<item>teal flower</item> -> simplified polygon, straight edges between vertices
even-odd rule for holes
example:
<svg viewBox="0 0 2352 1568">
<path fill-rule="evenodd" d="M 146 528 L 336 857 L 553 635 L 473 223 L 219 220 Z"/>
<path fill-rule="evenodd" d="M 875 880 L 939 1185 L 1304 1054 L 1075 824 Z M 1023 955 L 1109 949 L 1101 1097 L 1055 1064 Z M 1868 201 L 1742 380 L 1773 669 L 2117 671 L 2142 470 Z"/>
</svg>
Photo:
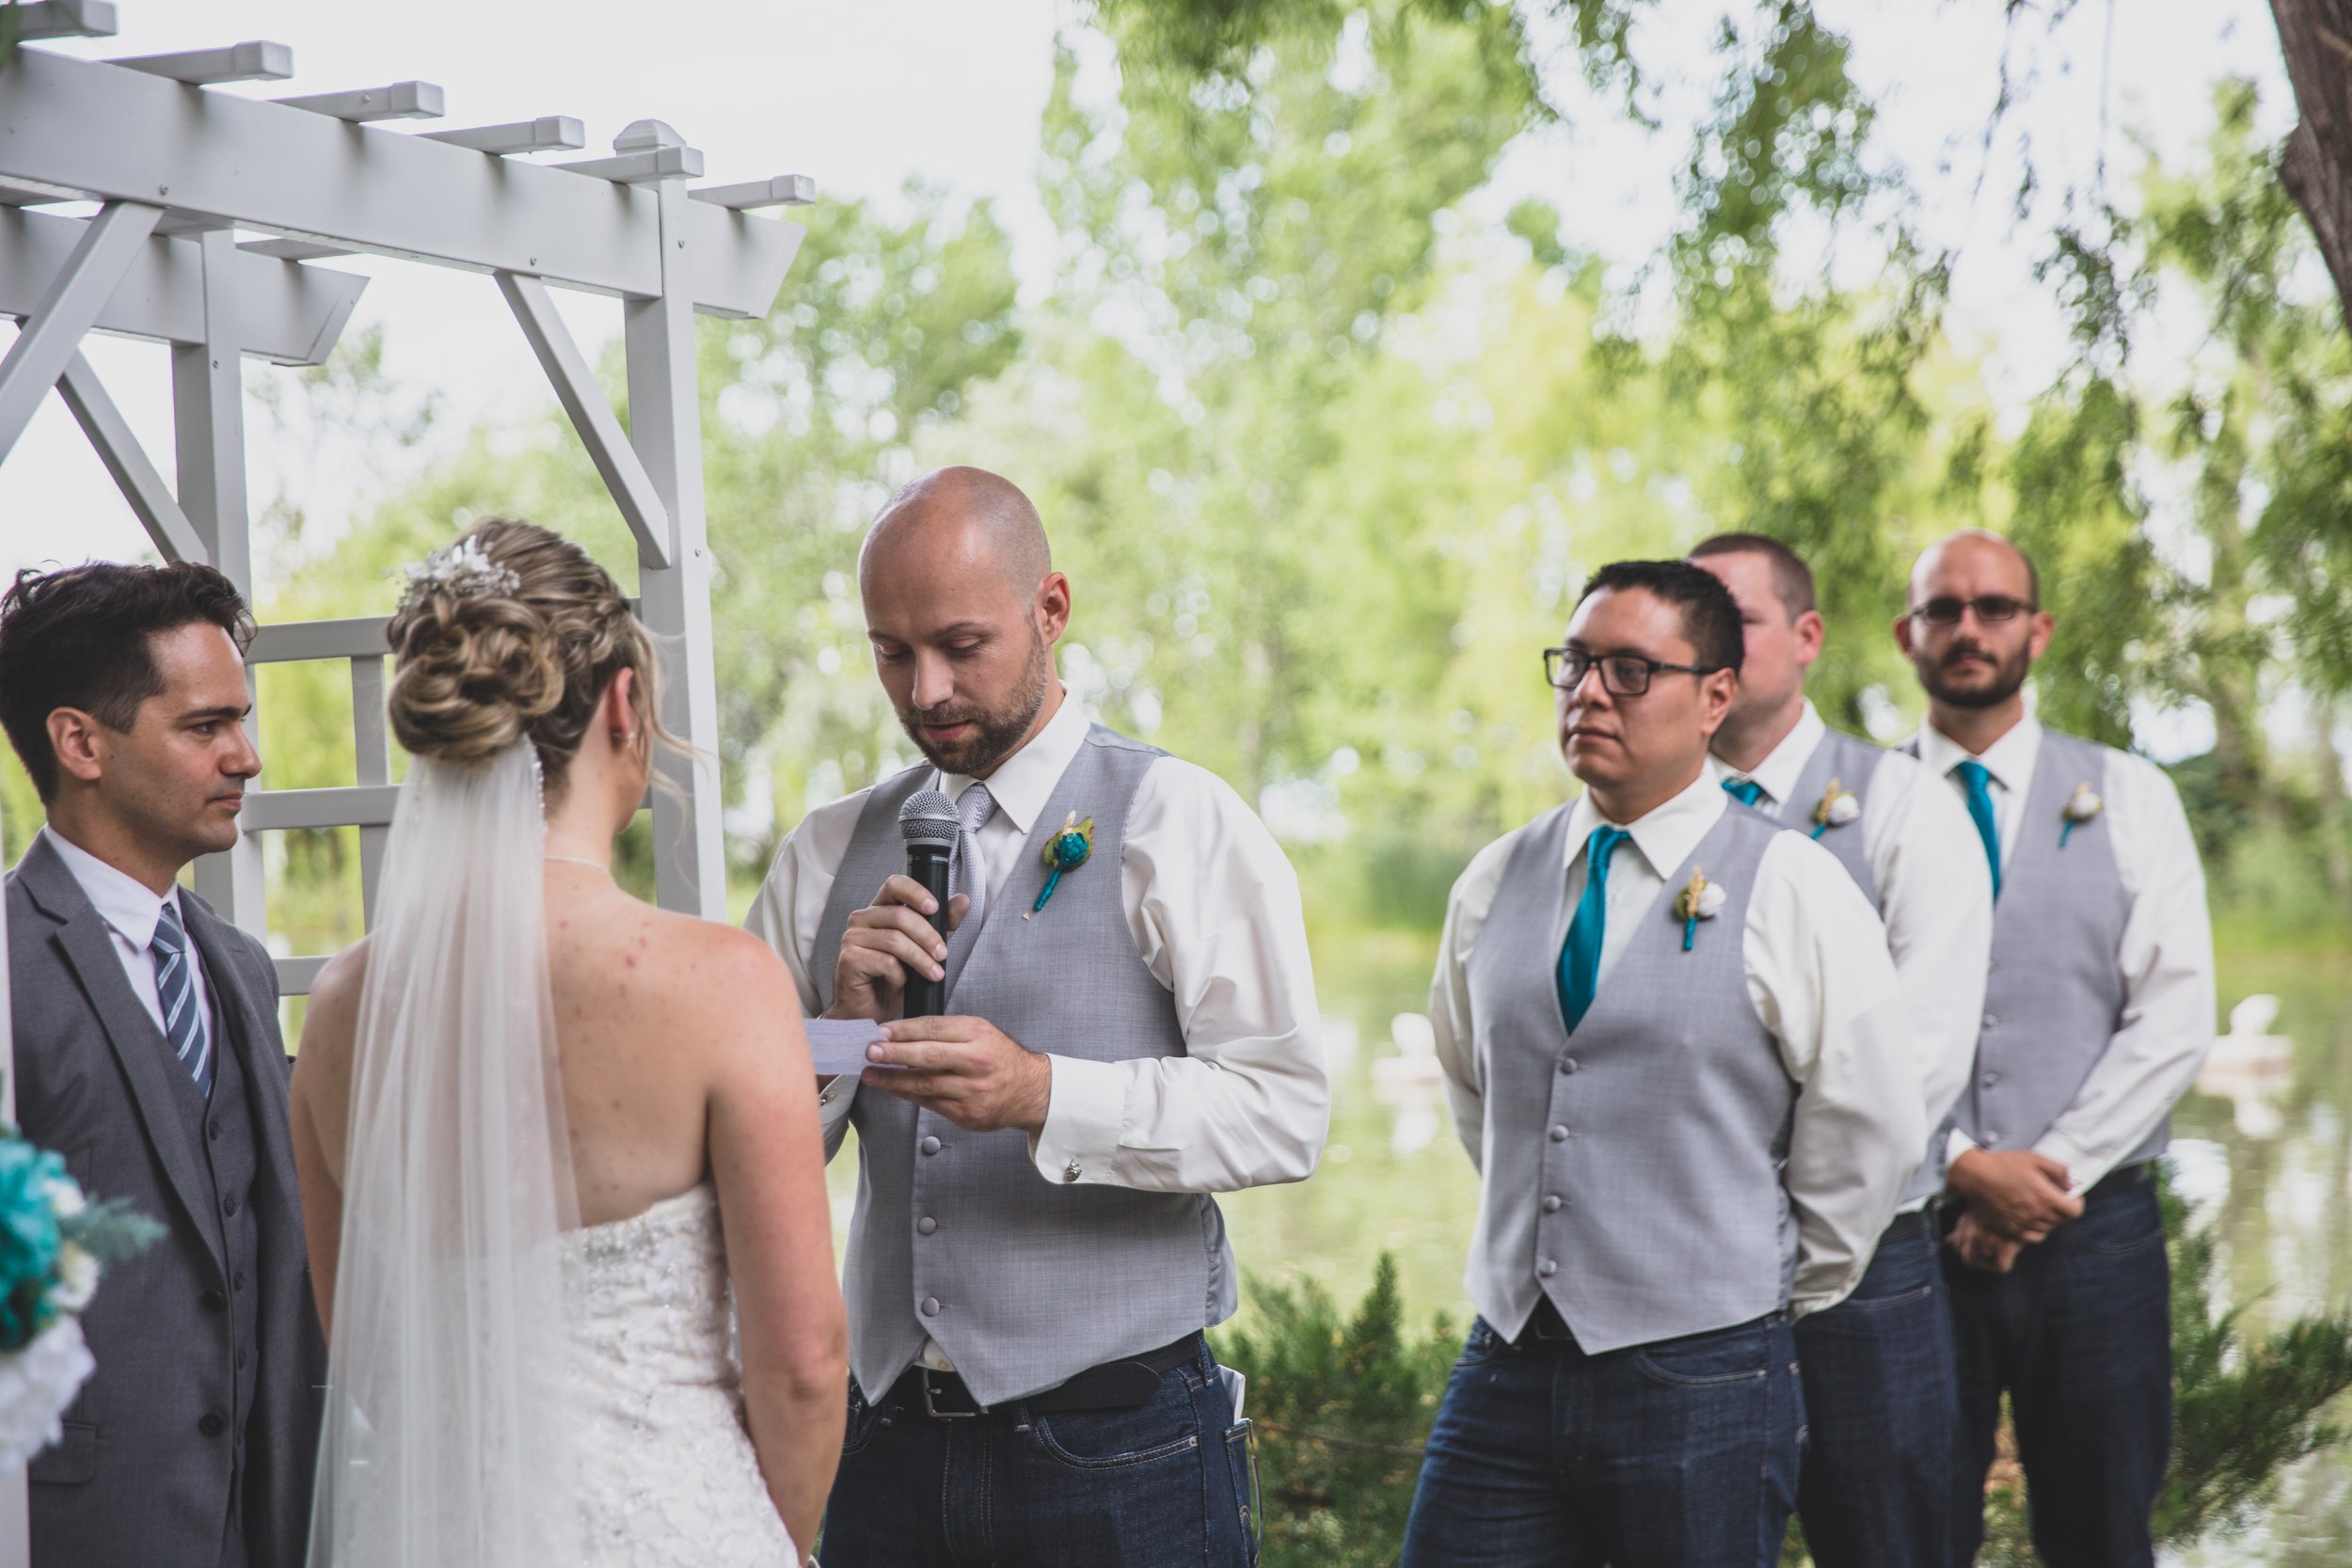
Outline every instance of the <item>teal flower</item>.
<svg viewBox="0 0 2352 1568">
<path fill-rule="evenodd" d="M 1067 815 L 1063 827 L 1047 843 L 1041 857 L 1050 873 L 1029 913 L 1041 912 L 1057 886 L 1062 874 L 1084 863 L 1090 855 L 1094 823 L 1090 816 L 1080 821 L 1074 811 Z"/>
<path fill-rule="evenodd" d="M 53 1188 L 68 1180 L 60 1157 L 40 1151 L 18 1137 L 0 1141 L 0 1352 L 19 1351 L 50 1323 L 56 1314 L 48 1297 L 61 1241 L 53 1200 Z"/>
</svg>

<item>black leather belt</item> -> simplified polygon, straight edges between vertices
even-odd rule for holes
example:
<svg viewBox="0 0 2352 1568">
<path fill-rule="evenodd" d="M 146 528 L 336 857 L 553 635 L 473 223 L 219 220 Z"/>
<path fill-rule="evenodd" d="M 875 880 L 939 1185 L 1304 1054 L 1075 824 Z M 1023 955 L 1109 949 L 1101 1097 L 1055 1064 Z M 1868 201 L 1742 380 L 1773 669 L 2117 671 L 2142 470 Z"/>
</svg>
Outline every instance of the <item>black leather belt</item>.
<svg viewBox="0 0 2352 1568">
<path fill-rule="evenodd" d="M 1883 1230 L 1878 1243 L 1880 1247 L 1915 1233 L 1931 1242 L 1938 1240 L 1937 1205 L 1931 1202 L 1919 1210 L 1897 1214 Z"/>
<path fill-rule="evenodd" d="M 1038 1413 L 1138 1408 L 1155 1395 L 1164 1373 L 1196 1362 L 1201 1354 L 1201 1337 L 1197 1331 L 1159 1349 L 1089 1368 L 1052 1388 L 1025 1397 L 1012 1404 Z M 959 1374 L 917 1367 L 911 1367 L 889 1389 L 889 1398 L 902 1406 L 940 1418 L 967 1418 L 991 1413 L 991 1407 L 978 1404 Z"/>
<path fill-rule="evenodd" d="M 2112 1170 L 2083 1194 L 2085 1201 L 2108 1196 L 2145 1185 L 2153 1180 L 2153 1163 L 2144 1161 Z"/>
</svg>

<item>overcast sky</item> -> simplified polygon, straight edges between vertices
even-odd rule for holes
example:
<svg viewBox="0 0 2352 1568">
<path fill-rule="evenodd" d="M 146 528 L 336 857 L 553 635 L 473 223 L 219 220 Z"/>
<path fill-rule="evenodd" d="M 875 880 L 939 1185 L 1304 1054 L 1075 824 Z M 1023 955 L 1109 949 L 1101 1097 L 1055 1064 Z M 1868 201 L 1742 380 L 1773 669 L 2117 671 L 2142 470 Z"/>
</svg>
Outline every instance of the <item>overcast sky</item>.
<svg viewBox="0 0 2352 1568">
<path fill-rule="evenodd" d="M 632 119 L 662 118 L 704 151 L 711 182 L 801 171 L 835 196 L 890 196 L 911 176 L 1000 203 L 1032 296 L 1048 283 L 1052 237 L 1031 186 L 1037 123 L 1049 85 L 1054 30 L 1073 14 L 1056 0 L 862 0 L 819 4 L 680 1 L 655 8 L 607 1 L 411 0 L 392 8 L 285 0 L 120 0 L 119 37 L 41 46 L 87 56 L 142 54 L 265 38 L 293 47 L 294 80 L 217 89 L 264 97 L 428 79 L 446 88 L 450 127 L 565 113 L 586 121 L 591 156 Z M 1998 167 L 1972 204 L 1977 153 L 1955 135 L 1980 124 L 1990 104 L 2001 39 L 1998 0 L 1823 0 L 1823 13 L 1853 33 L 1860 75 L 1886 92 L 1885 146 L 1925 182 L 1931 232 L 1968 243 L 1953 323 L 1988 358 L 1995 391 L 2019 398 L 2045 382 L 2059 335 L 2025 266 L 2038 235 L 2010 235 L 2004 196 L 2015 171 Z M 2261 0 L 2088 0 L 2055 47 L 2033 52 L 2047 80 L 2022 119 L 2041 154 L 2080 176 L 2092 167 L 2104 119 L 2111 165 L 2131 166 L 2126 131 L 2150 135 L 2169 156 L 2184 154 L 2207 125 L 2210 85 L 2221 73 L 2254 74 L 2272 86 L 2274 128 L 2288 124 L 2275 34 Z M 352 327 L 383 323 L 392 374 L 444 398 L 453 422 L 527 418 L 553 402 L 487 277 L 356 258 L 334 262 L 373 276 Z M 1497 214 L 1521 195 L 1542 195 L 1567 214 L 1570 236 L 1630 269 L 1671 225 L 1677 144 L 1645 139 L 1598 107 L 1515 149 L 1478 211 Z M 146 541 L 54 396 L 0 470 L 0 563 L 130 556 Z M 89 356 L 166 473 L 171 468 L 166 359 L 159 347 L 100 340 Z M 1675 4 L 1656 25 L 1657 56 L 1702 59 L 1711 8 Z M 308 471 L 299 454 L 273 451 L 258 431 L 251 462 L 256 504 Z M 618 328 L 614 305 L 556 291 L 590 350 Z M 311 494 L 305 500 L 331 515 L 340 498 Z M 280 373 L 250 364 L 248 381 Z"/>
</svg>

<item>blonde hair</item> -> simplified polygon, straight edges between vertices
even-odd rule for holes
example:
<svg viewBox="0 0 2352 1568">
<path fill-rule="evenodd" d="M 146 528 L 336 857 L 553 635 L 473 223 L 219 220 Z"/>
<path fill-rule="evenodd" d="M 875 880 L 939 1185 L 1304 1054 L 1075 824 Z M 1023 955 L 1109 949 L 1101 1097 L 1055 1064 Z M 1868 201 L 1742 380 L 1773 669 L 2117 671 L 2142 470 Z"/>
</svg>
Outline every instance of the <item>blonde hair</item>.
<svg viewBox="0 0 2352 1568">
<path fill-rule="evenodd" d="M 511 587 L 424 580 L 416 583 L 387 628 L 397 669 L 388 703 L 395 736 L 411 753 L 461 764 L 480 761 L 521 736 L 537 750 L 550 802 L 562 797 L 570 763 L 594 719 L 599 697 L 623 669 L 638 673 L 630 700 L 643 743 L 668 738 L 654 712 L 655 653 L 650 636 L 612 577 L 577 545 L 546 528 L 517 519 L 496 517 L 478 522 L 467 534 L 494 565 L 511 574 Z"/>
</svg>

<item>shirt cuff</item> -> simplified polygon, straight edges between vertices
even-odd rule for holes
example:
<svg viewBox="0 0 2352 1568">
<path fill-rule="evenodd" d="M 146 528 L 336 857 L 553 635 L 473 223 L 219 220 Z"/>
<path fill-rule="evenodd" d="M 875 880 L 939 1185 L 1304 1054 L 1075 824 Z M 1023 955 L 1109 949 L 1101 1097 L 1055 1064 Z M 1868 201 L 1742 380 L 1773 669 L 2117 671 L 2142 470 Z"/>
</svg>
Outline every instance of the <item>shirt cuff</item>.
<svg viewBox="0 0 2352 1568">
<path fill-rule="evenodd" d="M 1946 1170 L 1963 1153 L 1980 1147 L 1963 1132 L 1956 1128 L 1947 1134 L 1945 1161 Z"/>
<path fill-rule="evenodd" d="M 1113 1183 L 1113 1167 L 1123 1127 L 1128 1075 L 1121 1065 L 1048 1054 L 1052 1084 L 1046 1120 L 1039 1135 L 1031 1141 L 1031 1158 L 1041 1176 L 1057 1184 Z"/>
<path fill-rule="evenodd" d="M 2112 1162 L 2103 1162 L 2087 1153 L 2066 1137 L 2054 1132 L 2044 1135 L 2035 1146 L 2035 1151 L 2065 1167 L 2069 1177 L 2071 1194 L 2080 1196 L 2113 1168 Z"/>
</svg>

